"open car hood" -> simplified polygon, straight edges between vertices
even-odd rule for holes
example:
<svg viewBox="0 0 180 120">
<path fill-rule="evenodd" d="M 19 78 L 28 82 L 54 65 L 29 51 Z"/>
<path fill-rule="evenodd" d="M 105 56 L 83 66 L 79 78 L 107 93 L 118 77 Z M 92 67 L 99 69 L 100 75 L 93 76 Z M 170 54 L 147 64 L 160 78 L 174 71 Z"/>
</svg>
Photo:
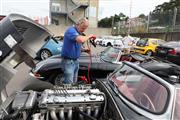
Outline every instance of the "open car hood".
<svg viewBox="0 0 180 120">
<path fill-rule="evenodd" d="M 16 51 L 16 47 L 20 47 L 25 51 L 32 57 L 34 57 L 36 51 L 37 51 L 34 45 L 35 44 L 37 44 L 37 42 L 45 39 L 46 37 L 51 35 L 51 34 L 46 28 L 30 19 L 24 16 L 17 14 L 10 14 L 10 15 L 3 19 L 0 23 L 0 42 L 1 40 L 0 49 L 1 53 L 0 61 L 3 61 L 10 52 L 14 50 Z M 18 51 L 17 53 L 19 53 Z"/>
<path fill-rule="evenodd" d="M 39 48 L 38 48 L 37 44 L 41 44 L 44 40 L 47 37 L 52 35 L 49 30 L 44 27 L 41 25 L 26 17 L 18 14 L 10 14 L 10 15 L 6 17 L 1 21 L 0 22 L 0 92 L 7 84 L 7 83 L 13 79 L 25 79 L 25 75 L 23 75 L 23 72 L 27 72 L 30 69 L 35 66 L 33 59 L 35 56 Z M 23 69 L 19 68 L 18 68 L 21 64 L 19 63 L 23 63 L 25 67 Z M 14 82 L 10 85 L 8 86 L 13 87 Z M 21 76 L 21 78 L 18 78 L 18 76 Z"/>
</svg>

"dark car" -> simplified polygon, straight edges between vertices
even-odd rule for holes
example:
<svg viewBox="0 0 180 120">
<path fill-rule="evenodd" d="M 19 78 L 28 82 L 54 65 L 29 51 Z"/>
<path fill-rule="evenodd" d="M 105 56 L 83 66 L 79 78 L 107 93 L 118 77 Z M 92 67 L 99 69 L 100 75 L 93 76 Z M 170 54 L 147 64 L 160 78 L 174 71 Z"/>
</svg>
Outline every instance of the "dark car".
<svg viewBox="0 0 180 120">
<path fill-rule="evenodd" d="M 160 58 L 165 59 L 174 63 L 180 65 L 180 41 L 170 41 L 172 42 L 168 42 L 164 44 L 157 47 L 156 50 L 156 56 Z"/>
<path fill-rule="evenodd" d="M 35 87 L 31 85 L 32 86 L 22 91 L 16 92 L 11 100 L 3 102 L 2 106 L 8 106 L 1 109 L 0 114 L 4 119 L 11 118 L 15 119 L 17 118 L 23 118 L 23 113 L 28 117 L 26 118 L 33 119 L 35 115 L 39 118 L 44 118 L 48 120 L 56 119 L 75 120 L 83 119 L 86 120 L 92 119 L 93 120 L 110 120 L 108 119 L 116 120 L 129 119 L 138 120 L 160 119 L 167 120 L 171 120 L 180 119 L 179 114 L 180 106 L 179 102 L 180 98 L 180 87 L 179 82 L 180 70 L 179 66 L 175 66 L 174 64 L 160 62 L 154 61 L 149 62 L 145 62 L 139 65 L 128 62 L 124 62 L 110 75 L 105 79 L 98 79 L 94 78 L 96 81 L 91 84 L 84 84 L 70 85 L 72 84 L 50 87 L 45 89 L 41 91 L 37 91 Z M 39 84 L 40 86 L 43 84 Z M 10 113 L 12 114 L 5 114 Z"/>
<path fill-rule="evenodd" d="M 122 64 L 122 61 L 130 61 L 132 62 L 143 61 L 149 57 L 142 55 L 134 53 L 130 54 L 123 54 L 121 49 L 119 48 L 108 47 L 99 55 L 95 55 L 90 57 L 88 54 L 83 54 L 81 55 L 79 60 L 80 64 L 79 72 L 79 76 L 83 76 L 84 77 L 89 78 L 88 81 L 92 81 L 89 79 L 94 77 L 99 78 L 103 78 L 105 77 L 111 72 L 115 69 L 116 69 L 119 64 Z M 36 64 L 36 67 L 35 67 L 31 70 L 30 75 L 36 78 L 44 81 L 48 81 L 54 84 L 57 84 L 62 82 L 63 80 L 63 73 L 61 61 L 62 59 L 60 55 L 57 55 L 45 60 L 40 62 Z"/>
</svg>

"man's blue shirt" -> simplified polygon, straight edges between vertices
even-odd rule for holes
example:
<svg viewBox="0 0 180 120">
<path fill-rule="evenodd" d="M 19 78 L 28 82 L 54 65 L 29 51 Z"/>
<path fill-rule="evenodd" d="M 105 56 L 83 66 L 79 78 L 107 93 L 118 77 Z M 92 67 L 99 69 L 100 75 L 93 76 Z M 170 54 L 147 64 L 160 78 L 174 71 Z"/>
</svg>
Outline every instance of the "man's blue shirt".
<svg viewBox="0 0 180 120">
<path fill-rule="evenodd" d="M 64 35 L 64 39 L 61 55 L 62 57 L 66 57 L 74 59 L 76 59 L 80 57 L 81 47 L 81 43 L 79 43 L 76 41 L 76 37 L 80 35 L 80 34 L 75 27 L 71 27 L 67 29 Z"/>
</svg>

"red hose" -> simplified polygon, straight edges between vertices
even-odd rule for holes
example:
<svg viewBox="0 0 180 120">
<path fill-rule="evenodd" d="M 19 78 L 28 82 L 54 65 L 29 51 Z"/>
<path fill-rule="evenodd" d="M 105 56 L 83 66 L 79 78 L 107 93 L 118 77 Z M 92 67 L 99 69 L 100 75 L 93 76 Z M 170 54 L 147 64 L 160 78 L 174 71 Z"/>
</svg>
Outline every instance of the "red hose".
<svg viewBox="0 0 180 120">
<path fill-rule="evenodd" d="M 91 43 L 90 45 L 88 41 L 87 43 L 87 46 L 90 51 L 89 54 L 90 62 L 88 64 L 88 83 L 90 84 L 92 82 L 90 78 L 90 70 L 92 61 L 91 48 Z"/>
</svg>

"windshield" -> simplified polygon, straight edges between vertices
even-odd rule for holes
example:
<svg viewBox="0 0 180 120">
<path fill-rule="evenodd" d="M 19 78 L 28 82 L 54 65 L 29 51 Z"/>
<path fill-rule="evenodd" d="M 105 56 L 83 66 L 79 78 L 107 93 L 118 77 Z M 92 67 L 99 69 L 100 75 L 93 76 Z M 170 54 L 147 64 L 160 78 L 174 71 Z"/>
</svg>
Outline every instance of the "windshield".
<svg viewBox="0 0 180 120">
<path fill-rule="evenodd" d="M 141 39 L 137 41 L 136 46 L 142 46 L 140 47 L 146 46 L 146 45 L 148 41 L 148 39 L 146 38 L 142 39 Z"/>
<path fill-rule="evenodd" d="M 115 90 L 121 95 L 131 102 L 135 103 L 138 106 L 146 110 L 154 113 L 158 113 L 162 112 L 165 108 L 166 102 L 167 102 L 168 94 L 167 89 L 162 85 L 158 82 L 144 74 L 131 67 L 127 65 L 122 65 L 120 69 L 114 74 L 109 79 L 115 88 L 113 89 Z"/>
<path fill-rule="evenodd" d="M 100 55 L 101 59 L 108 62 L 113 62 L 117 61 L 119 55 L 121 51 L 119 48 L 108 47 L 108 48 L 103 51 Z"/>
</svg>

